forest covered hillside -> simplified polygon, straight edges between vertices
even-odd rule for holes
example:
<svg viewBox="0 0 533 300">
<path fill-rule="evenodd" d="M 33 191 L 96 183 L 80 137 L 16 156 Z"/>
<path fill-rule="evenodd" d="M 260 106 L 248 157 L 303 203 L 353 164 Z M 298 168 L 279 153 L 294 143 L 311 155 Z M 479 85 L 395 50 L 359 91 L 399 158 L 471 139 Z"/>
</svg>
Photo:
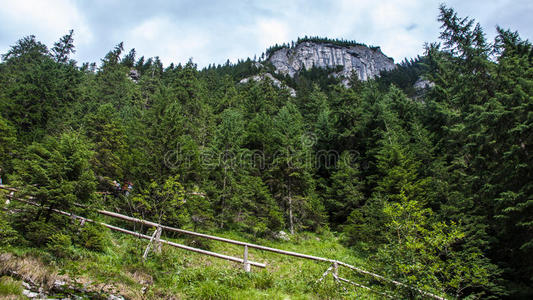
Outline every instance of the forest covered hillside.
<svg viewBox="0 0 533 300">
<path fill-rule="evenodd" d="M 299 70 L 294 76 L 281 75 L 267 59 L 247 60 L 199 69 L 193 62 L 164 66 L 158 57 L 145 57 L 119 43 L 98 63 L 79 63 L 70 58 L 76 49 L 73 30 L 48 48 L 34 36 L 21 37 L 2 57 L 0 64 L 0 174 L 3 185 L 19 188 L 19 197 L 30 197 L 41 206 L 35 207 L 15 201 L 0 201 L 0 261 L 16 265 L 33 264 L 48 272 L 97 285 L 116 284 L 116 292 L 129 299 L 154 298 L 352 298 L 383 297 L 363 290 L 313 284 L 324 270 L 308 263 L 287 263 L 277 256 L 267 256 L 277 267 L 249 274 L 180 250 L 165 250 L 141 260 L 145 242 L 111 233 L 95 225 L 84 227 L 52 212 L 57 209 L 97 219 L 95 208 L 105 209 L 183 229 L 205 232 L 346 261 L 400 282 L 450 298 L 489 298 L 530 299 L 533 295 L 533 46 L 516 32 L 498 27 L 495 40 L 487 40 L 483 28 L 472 19 L 459 16 L 450 8 L 441 5 L 439 19 L 442 25 L 440 40 L 428 44 L 419 57 L 386 68 L 375 78 L 331 76 L 335 70 L 316 66 Z M 20 296 L 20 279 L 0 266 L 0 296 Z M 376 50 L 354 42 L 307 37 L 297 43 L 328 43 L 340 47 L 361 47 Z M 185 238 L 191 246 L 235 253 L 241 250 Z M 382 290 L 399 298 L 423 297 L 409 290 Z M 129 223 L 116 223 L 124 228 L 140 230 Z M 275 46 L 266 52 L 272 54 L 283 46 Z M 262 80 L 244 80 L 253 76 Z"/>
</svg>

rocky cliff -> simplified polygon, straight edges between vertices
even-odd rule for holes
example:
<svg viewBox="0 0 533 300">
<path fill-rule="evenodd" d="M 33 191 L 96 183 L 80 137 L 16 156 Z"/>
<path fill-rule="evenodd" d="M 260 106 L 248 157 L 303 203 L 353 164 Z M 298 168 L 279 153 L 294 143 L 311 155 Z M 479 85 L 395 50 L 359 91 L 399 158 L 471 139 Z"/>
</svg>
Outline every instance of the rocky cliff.
<svg viewBox="0 0 533 300">
<path fill-rule="evenodd" d="M 263 73 L 258 75 L 252 76 L 243 79 L 238 83 L 245 84 L 251 81 L 253 81 L 260 82 L 266 80 L 266 78 L 271 81 L 274 86 L 281 89 L 287 89 L 289 92 L 290 96 L 295 97 L 296 97 L 296 91 L 292 88 L 288 87 L 287 85 L 283 83 L 279 80 L 275 78 L 272 74 L 268 73 Z"/>
<path fill-rule="evenodd" d="M 376 76 L 383 70 L 391 70 L 395 68 L 393 59 L 383 54 L 379 47 L 369 47 L 362 45 L 341 46 L 333 43 L 306 42 L 297 43 L 294 47 L 284 47 L 275 51 L 268 56 L 268 61 L 274 65 L 277 73 L 286 74 L 292 77 L 301 70 L 315 67 L 336 69 L 339 65 L 343 67 L 341 71 L 335 72 L 335 76 L 342 76 L 349 77 L 354 70 L 360 80 L 367 80 Z"/>
</svg>

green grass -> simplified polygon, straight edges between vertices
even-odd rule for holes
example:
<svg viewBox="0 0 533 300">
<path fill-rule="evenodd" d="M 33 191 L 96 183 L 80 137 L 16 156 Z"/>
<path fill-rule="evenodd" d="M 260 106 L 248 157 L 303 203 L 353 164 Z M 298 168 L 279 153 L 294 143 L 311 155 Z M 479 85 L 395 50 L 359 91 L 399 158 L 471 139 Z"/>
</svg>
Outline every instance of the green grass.
<svg viewBox="0 0 533 300">
<path fill-rule="evenodd" d="M 252 272 L 246 274 L 240 264 L 163 245 L 162 254 L 151 252 L 147 260 L 143 262 L 141 257 L 148 241 L 117 233 L 112 233 L 112 244 L 103 252 L 94 252 L 78 247 L 73 247 L 73 254 L 66 258 L 51 258 L 49 253 L 43 250 L 17 248 L 11 251 L 21 256 L 30 253 L 56 268 L 58 272 L 76 280 L 82 286 L 88 286 L 95 290 L 121 294 L 131 299 L 163 299 L 172 297 L 187 299 L 372 299 L 379 299 L 376 294 L 345 284 L 337 285 L 330 275 L 320 283 L 315 282 L 329 266 L 328 263 L 317 262 L 253 249 L 249 250 L 249 260 L 268 264 L 265 270 L 252 266 Z M 293 236 L 289 242 L 245 238 L 240 234 L 233 232 L 219 232 L 215 235 L 256 243 L 267 246 L 335 259 L 360 266 L 364 264 L 364 260 L 351 250 L 342 246 L 332 233 L 316 234 L 304 233 Z M 211 251 L 239 257 L 243 256 L 243 247 L 215 241 L 203 241 L 201 245 Z M 176 236 L 163 238 L 186 244 L 196 244 L 190 237 Z M 340 275 L 351 279 L 355 278 L 353 273 L 341 268 Z"/>
<path fill-rule="evenodd" d="M 20 281 L 16 281 L 10 277 L 6 276 L 2 276 L 4 277 L 0 277 L 0 294 L 1 298 L 12 299 L 23 299 L 22 294 L 23 289 Z"/>
</svg>

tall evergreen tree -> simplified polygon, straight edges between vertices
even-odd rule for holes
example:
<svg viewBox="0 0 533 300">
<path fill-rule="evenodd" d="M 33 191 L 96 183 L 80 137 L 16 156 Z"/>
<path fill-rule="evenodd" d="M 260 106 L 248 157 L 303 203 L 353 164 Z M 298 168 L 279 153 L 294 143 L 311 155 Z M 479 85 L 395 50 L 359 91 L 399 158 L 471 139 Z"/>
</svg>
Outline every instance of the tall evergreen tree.
<svg viewBox="0 0 533 300">
<path fill-rule="evenodd" d="M 69 34 L 62 37 L 58 42 L 54 43 L 54 47 L 51 49 L 52 55 L 55 61 L 59 63 L 67 63 L 69 60 L 69 54 L 75 53 L 75 49 L 73 35 L 74 31 L 70 29 Z"/>
<path fill-rule="evenodd" d="M 285 207 L 286 217 L 290 232 L 294 234 L 298 227 L 303 226 L 310 228 L 316 228 L 322 225 L 324 218 L 324 208 L 321 199 L 316 196 L 315 189 L 315 183 L 312 175 L 313 159 L 311 151 L 312 144 L 306 142 L 306 133 L 304 129 L 303 118 L 295 105 L 289 103 L 279 111 L 275 119 L 274 135 L 276 144 L 277 151 L 273 158 L 272 165 L 269 171 L 269 184 L 274 191 L 275 196 L 283 207 Z"/>
<path fill-rule="evenodd" d="M 59 209 L 73 212 L 75 203 L 84 204 L 90 204 L 95 190 L 95 181 L 94 174 L 90 168 L 89 160 L 92 155 L 89 146 L 84 137 L 73 133 L 64 133 L 58 137 L 46 137 L 42 143 L 34 143 L 28 147 L 21 159 L 15 162 L 16 177 L 14 181 L 15 185 L 23 188 L 23 193 L 33 196 L 36 202 L 42 206 L 34 217 L 36 221 L 44 214 L 46 222 L 51 218 L 52 209 Z"/>
</svg>

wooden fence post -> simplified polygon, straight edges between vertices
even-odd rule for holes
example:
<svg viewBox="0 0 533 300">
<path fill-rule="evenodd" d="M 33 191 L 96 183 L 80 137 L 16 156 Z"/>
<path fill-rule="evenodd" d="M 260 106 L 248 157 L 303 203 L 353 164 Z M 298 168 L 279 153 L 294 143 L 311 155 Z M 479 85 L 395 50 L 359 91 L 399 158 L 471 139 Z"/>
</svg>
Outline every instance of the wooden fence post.
<svg viewBox="0 0 533 300">
<path fill-rule="evenodd" d="M 248 247 L 246 244 L 244 247 L 244 255 L 243 260 L 244 268 L 245 272 L 249 272 L 251 271 L 251 267 L 249 262 L 248 261 Z"/>
<path fill-rule="evenodd" d="M 160 239 L 162 231 L 162 227 L 160 226 L 158 226 L 156 232 L 155 240 L 155 244 L 154 248 L 157 253 L 161 253 L 161 249 L 162 243 L 161 245 Z"/>
<path fill-rule="evenodd" d="M 143 257 L 143 261 L 146 260 L 148 254 L 151 246 L 154 241 L 155 237 L 156 239 L 157 234 L 159 231 L 157 228 L 152 235 L 148 244 L 145 250 L 142 259 Z"/>
<path fill-rule="evenodd" d="M 333 265 L 332 265 L 329 267 L 328 268 L 317 281 L 317 283 L 321 282 L 327 275 L 332 269 L 333 267 Z"/>
<path fill-rule="evenodd" d="M 338 265 L 337 261 L 334 261 L 333 266 L 333 276 L 337 282 L 338 280 L 339 282 L 338 278 Z"/>
</svg>

